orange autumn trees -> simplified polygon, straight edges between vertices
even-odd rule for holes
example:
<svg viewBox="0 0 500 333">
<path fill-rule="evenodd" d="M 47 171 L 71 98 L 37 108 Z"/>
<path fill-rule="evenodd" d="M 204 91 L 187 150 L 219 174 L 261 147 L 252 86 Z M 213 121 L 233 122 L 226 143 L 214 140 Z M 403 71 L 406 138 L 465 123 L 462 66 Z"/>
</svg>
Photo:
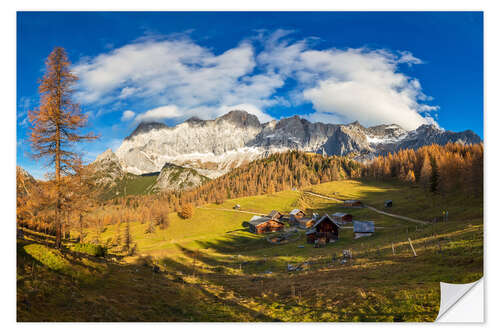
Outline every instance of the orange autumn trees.
<svg viewBox="0 0 500 333">
<path fill-rule="evenodd" d="M 449 143 L 444 146 L 436 145 L 424 146 L 415 151 L 410 149 L 402 150 L 386 156 L 379 156 L 375 158 L 363 168 L 363 176 L 378 179 L 397 179 L 406 182 L 420 185 L 432 192 L 437 192 L 444 194 L 460 190 L 468 191 L 471 195 L 478 196 L 483 194 L 483 144 L 465 145 L 458 143 Z"/>
<path fill-rule="evenodd" d="M 49 165 L 54 167 L 53 181 L 55 194 L 54 213 L 54 225 L 56 232 L 56 239 L 55 246 L 60 248 L 62 228 L 61 217 L 64 188 L 63 177 L 74 174 L 76 168 L 80 166 L 80 155 L 73 150 L 74 144 L 82 141 L 96 139 L 93 134 L 80 134 L 80 130 L 87 125 L 87 117 L 82 113 L 78 104 L 73 103 L 71 98 L 74 86 L 78 78 L 70 70 L 70 63 L 64 48 L 56 47 L 50 54 L 46 61 L 46 71 L 39 84 L 40 104 L 38 109 L 29 112 L 29 119 L 32 124 L 30 140 L 34 158 L 47 160 Z"/>
</svg>

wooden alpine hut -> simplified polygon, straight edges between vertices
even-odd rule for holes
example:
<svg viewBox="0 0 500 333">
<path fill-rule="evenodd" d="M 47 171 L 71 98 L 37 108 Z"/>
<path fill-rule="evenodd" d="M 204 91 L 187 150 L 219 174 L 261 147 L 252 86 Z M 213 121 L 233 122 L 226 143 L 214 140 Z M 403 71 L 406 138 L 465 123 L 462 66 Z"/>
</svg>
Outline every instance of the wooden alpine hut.
<svg viewBox="0 0 500 333">
<path fill-rule="evenodd" d="M 296 226 L 300 227 L 298 228 L 306 229 L 310 228 L 315 224 L 316 220 L 312 217 L 305 217 L 298 219 L 296 222 Z"/>
<path fill-rule="evenodd" d="M 284 226 L 284 223 L 278 220 L 276 220 L 266 216 L 265 217 L 259 216 L 254 216 L 249 222 L 249 231 L 257 234 L 261 234 L 271 232 L 275 232 L 283 230 Z"/>
<path fill-rule="evenodd" d="M 348 223 L 353 221 L 353 217 L 351 214 L 345 213 L 337 212 L 331 215 L 331 216 L 335 222 L 339 224 L 343 224 Z"/>
<path fill-rule="evenodd" d="M 296 225 L 300 222 L 298 220 L 305 217 L 305 213 L 299 209 L 293 209 L 289 214 L 289 223 L 292 225 Z"/>
<path fill-rule="evenodd" d="M 345 200 L 344 203 L 344 207 L 347 207 L 360 208 L 364 207 L 364 205 L 361 201 L 357 200 Z"/>
<path fill-rule="evenodd" d="M 314 224 L 309 231 L 306 232 L 307 242 L 312 244 L 319 243 L 328 243 L 333 242 L 339 239 L 339 235 L 340 227 L 329 215 L 325 215 L 317 220 Z"/>
</svg>

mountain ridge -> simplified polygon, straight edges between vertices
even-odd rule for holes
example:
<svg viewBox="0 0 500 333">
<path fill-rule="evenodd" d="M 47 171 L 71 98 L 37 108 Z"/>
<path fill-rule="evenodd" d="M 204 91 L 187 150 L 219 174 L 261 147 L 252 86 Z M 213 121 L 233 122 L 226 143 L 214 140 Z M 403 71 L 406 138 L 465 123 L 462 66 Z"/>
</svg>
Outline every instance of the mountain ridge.
<svg viewBox="0 0 500 333">
<path fill-rule="evenodd" d="M 190 118 L 184 122 L 171 127 L 158 122 L 140 123 L 132 133 L 126 137 L 116 152 L 118 158 L 123 169 L 134 174 L 140 174 L 152 172 L 159 172 L 166 163 L 170 163 L 195 170 L 202 175 L 211 178 L 216 178 L 234 168 L 276 152 L 295 150 L 341 156 L 351 154 L 357 159 L 362 160 L 406 148 L 415 148 L 434 143 L 443 145 L 449 142 L 478 143 L 482 140 L 470 130 L 459 132 L 445 131 L 433 125 L 423 125 L 412 131 L 408 131 L 396 124 L 365 127 L 357 121 L 347 124 L 331 124 L 319 122 L 312 122 L 297 115 L 267 122 L 261 123 L 256 116 L 241 110 L 233 110 L 215 119 L 205 120 L 195 117 Z"/>
</svg>

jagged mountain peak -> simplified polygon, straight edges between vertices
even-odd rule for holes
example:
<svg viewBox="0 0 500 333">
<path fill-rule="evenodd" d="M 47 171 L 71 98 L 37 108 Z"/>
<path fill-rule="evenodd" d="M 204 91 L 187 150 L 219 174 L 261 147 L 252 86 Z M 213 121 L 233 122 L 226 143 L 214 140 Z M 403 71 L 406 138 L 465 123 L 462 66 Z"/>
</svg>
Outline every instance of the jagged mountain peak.
<svg viewBox="0 0 500 333">
<path fill-rule="evenodd" d="M 111 148 L 106 149 L 104 152 L 97 156 L 95 162 L 96 162 L 109 159 L 110 160 L 118 160 L 118 158 Z"/>
<path fill-rule="evenodd" d="M 169 127 L 166 124 L 154 121 L 144 121 L 140 123 L 139 124 L 131 134 L 124 139 L 128 140 L 135 136 L 139 134 L 146 133 L 147 133 L 153 130 L 157 130 L 167 128 Z"/>
<path fill-rule="evenodd" d="M 198 123 L 203 122 L 205 121 L 200 118 L 196 116 L 194 116 L 189 118 L 184 122 L 189 123 Z"/>
<path fill-rule="evenodd" d="M 356 121 L 349 123 L 348 126 L 363 128 L 364 128 L 364 125 L 363 127 L 357 119 Z"/>
<path fill-rule="evenodd" d="M 259 122 L 258 117 L 243 110 L 233 110 L 217 118 L 216 121 L 223 121 L 223 120 L 232 122 L 234 124 L 242 127 L 246 127 L 250 126 L 255 127 L 260 127 L 261 125 L 260 120 Z"/>
<path fill-rule="evenodd" d="M 444 132 L 444 130 L 434 124 L 425 124 L 421 125 L 414 131 L 419 132 L 426 132 L 430 131 L 439 132 Z"/>
</svg>

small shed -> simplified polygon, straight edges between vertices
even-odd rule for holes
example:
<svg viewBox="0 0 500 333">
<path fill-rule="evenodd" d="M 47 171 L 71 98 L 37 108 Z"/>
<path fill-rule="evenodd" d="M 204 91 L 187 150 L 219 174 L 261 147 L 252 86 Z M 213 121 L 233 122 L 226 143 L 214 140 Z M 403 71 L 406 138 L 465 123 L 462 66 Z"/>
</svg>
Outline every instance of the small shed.
<svg viewBox="0 0 500 333">
<path fill-rule="evenodd" d="M 326 215 L 317 220 L 311 228 L 311 229 L 306 232 L 307 243 L 329 243 L 338 240 L 339 236 L 339 232 L 340 228 L 330 216 Z"/>
<path fill-rule="evenodd" d="M 300 222 L 298 220 L 303 218 L 305 217 L 305 213 L 299 209 L 293 209 L 289 214 L 289 221 L 291 225 L 296 225 Z"/>
<path fill-rule="evenodd" d="M 280 220 L 283 216 L 283 214 L 276 210 L 273 210 L 266 216 L 276 220 Z"/>
<path fill-rule="evenodd" d="M 269 217 L 255 216 L 249 221 L 249 231 L 257 234 L 261 234 L 271 232 L 275 232 L 280 231 L 284 229 L 284 223 L 278 220 L 273 219 Z"/>
<path fill-rule="evenodd" d="M 384 204 L 384 205 L 386 208 L 390 208 L 394 205 L 393 204 L 392 200 L 386 200 Z"/>
<path fill-rule="evenodd" d="M 354 237 L 356 239 L 362 237 L 372 236 L 374 234 L 375 230 L 375 226 L 373 221 L 353 221 L 353 225 Z"/>
<path fill-rule="evenodd" d="M 345 200 L 344 203 L 344 207 L 349 207 L 360 208 L 364 207 L 363 203 L 361 201 L 357 200 Z"/>
<path fill-rule="evenodd" d="M 351 214 L 339 212 L 337 212 L 331 215 L 331 216 L 336 223 L 341 224 L 343 224 L 354 221 L 353 220 L 353 216 Z"/>
</svg>

